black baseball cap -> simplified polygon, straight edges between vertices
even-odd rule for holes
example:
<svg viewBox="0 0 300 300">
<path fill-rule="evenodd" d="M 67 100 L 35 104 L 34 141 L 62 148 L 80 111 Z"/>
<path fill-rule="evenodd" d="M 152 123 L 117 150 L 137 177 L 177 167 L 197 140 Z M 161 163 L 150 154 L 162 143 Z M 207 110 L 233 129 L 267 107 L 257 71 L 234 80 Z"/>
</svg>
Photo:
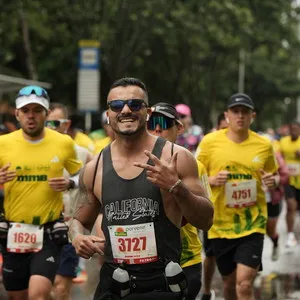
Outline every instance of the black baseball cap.
<svg viewBox="0 0 300 300">
<path fill-rule="evenodd" d="M 254 110 L 254 105 L 252 100 L 247 94 L 241 93 L 237 93 L 235 94 L 234 94 L 230 97 L 228 102 L 227 109 L 232 108 L 232 107 L 240 105 L 240 106 L 244 106 L 251 109 L 252 110 Z"/>
<path fill-rule="evenodd" d="M 179 120 L 179 117 L 175 107 L 171 104 L 162 102 L 159 102 L 151 107 L 152 113 L 159 113 L 167 117 L 172 119 Z"/>
</svg>

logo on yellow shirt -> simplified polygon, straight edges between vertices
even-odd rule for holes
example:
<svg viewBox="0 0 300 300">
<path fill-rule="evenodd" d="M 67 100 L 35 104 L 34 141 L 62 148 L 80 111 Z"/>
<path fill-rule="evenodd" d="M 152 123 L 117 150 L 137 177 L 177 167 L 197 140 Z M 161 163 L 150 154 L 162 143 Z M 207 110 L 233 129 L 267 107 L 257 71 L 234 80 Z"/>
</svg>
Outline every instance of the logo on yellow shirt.
<svg viewBox="0 0 300 300">
<path fill-rule="evenodd" d="M 49 161 L 53 163 L 58 163 L 60 161 L 58 157 L 59 156 L 55 156 Z"/>
</svg>

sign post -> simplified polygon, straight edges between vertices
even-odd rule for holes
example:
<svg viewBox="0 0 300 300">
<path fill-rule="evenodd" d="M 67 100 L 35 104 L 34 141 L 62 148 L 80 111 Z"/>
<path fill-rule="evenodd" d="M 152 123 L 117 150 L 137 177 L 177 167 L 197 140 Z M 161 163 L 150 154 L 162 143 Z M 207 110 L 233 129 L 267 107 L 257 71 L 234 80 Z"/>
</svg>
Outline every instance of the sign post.
<svg viewBox="0 0 300 300">
<path fill-rule="evenodd" d="M 91 129 L 92 121 L 92 113 L 100 110 L 100 46 L 100 42 L 96 40 L 79 40 L 79 64 L 78 73 L 77 96 L 77 109 L 80 111 L 85 113 L 85 122 L 86 130 L 88 133 Z"/>
</svg>

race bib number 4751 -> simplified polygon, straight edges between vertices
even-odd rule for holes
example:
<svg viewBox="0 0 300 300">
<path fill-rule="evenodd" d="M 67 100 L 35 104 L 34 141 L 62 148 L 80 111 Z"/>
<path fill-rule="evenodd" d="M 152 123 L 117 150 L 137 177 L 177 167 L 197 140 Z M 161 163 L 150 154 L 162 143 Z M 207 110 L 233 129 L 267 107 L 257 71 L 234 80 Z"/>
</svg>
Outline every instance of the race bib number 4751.
<svg viewBox="0 0 300 300">
<path fill-rule="evenodd" d="M 33 224 L 14 223 L 10 223 L 10 227 L 8 232 L 7 247 L 8 252 L 22 253 L 33 252 L 37 252 L 41 250 L 43 245 L 43 236 L 44 230 L 42 226 L 32 225 Z"/>
<path fill-rule="evenodd" d="M 158 259 L 157 252 L 155 235 L 154 230 L 154 225 L 151 221 L 151 223 L 147 223 L 134 225 L 116 225 L 107 227 L 109 230 L 114 262 L 119 263 L 125 262 L 129 264 L 143 264 L 156 261 Z"/>
<path fill-rule="evenodd" d="M 245 207 L 255 205 L 257 198 L 257 188 L 256 181 L 257 180 L 253 179 L 251 180 L 239 182 L 227 182 L 225 186 L 226 204 L 227 205 L 225 206 L 238 208 L 239 207 Z"/>
</svg>

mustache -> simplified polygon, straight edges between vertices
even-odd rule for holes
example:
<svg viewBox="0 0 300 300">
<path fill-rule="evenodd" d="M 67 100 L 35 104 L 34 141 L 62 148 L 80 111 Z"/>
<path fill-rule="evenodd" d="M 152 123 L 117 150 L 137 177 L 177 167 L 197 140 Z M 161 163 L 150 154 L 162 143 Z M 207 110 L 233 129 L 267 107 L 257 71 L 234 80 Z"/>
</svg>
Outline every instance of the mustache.
<svg viewBox="0 0 300 300">
<path fill-rule="evenodd" d="M 125 114 L 119 115 L 117 119 L 119 120 L 117 121 L 121 121 L 121 120 L 130 118 L 131 119 L 137 120 L 138 118 L 137 116 L 131 113 L 127 113 L 129 114 Z"/>
</svg>

